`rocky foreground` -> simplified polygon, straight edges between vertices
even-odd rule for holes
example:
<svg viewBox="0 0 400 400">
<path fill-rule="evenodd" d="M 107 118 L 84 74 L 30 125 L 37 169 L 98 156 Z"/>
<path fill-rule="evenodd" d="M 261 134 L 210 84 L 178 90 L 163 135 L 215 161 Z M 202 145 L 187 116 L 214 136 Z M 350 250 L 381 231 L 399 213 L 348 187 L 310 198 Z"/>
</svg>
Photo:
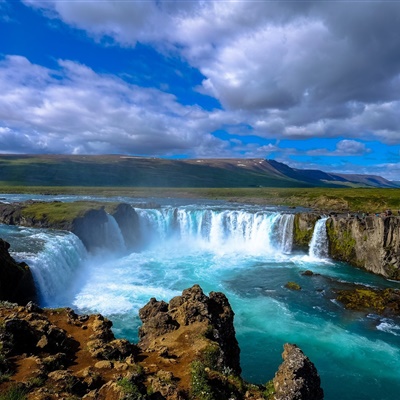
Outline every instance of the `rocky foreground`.
<svg viewBox="0 0 400 400">
<path fill-rule="evenodd" d="M 115 339 L 111 330 L 112 322 L 99 315 L 77 315 L 72 309 L 41 309 L 33 303 L 28 303 L 25 307 L 3 302 L 0 308 L 0 393 L 22 396 L 8 398 L 49 399 L 205 399 L 322 399 L 323 395 L 318 374 L 314 366 L 296 345 L 284 344 L 283 362 L 272 381 L 265 386 L 254 385 L 244 382 L 240 376 L 239 349 L 233 325 L 233 312 L 224 294 L 212 292 L 207 297 L 200 287 L 195 285 L 167 303 L 153 298 L 140 311 L 140 317 L 143 323 L 139 332 L 139 344 L 133 344 L 123 339 Z"/>
</svg>

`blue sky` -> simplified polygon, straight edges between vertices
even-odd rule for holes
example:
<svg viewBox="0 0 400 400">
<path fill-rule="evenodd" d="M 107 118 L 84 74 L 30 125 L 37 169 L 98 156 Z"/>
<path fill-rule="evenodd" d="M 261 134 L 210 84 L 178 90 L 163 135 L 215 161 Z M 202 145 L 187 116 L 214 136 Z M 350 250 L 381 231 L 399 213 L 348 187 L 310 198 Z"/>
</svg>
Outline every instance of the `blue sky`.
<svg viewBox="0 0 400 400">
<path fill-rule="evenodd" d="M 337 172 L 377 174 L 392 180 L 400 180 L 400 2 L 384 1 L 288 1 L 221 1 L 33 0 L 0 0 L 0 153 L 126 154 L 175 158 L 243 157 L 250 158 L 272 158 L 298 168 L 314 168 Z"/>
</svg>

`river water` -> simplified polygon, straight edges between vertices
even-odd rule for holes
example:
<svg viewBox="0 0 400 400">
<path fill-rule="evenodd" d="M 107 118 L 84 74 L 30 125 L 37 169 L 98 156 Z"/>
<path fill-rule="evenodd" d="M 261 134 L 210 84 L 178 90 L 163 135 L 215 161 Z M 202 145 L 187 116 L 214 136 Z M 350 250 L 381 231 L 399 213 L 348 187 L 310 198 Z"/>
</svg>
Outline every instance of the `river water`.
<svg viewBox="0 0 400 400">
<path fill-rule="evenodd" d="M 270 207 L 258 207 L 218 202 L 157 199 L 161 207 L 150 209 L 137 208 L 141 237 L 140 249 L 134 252 L 127 249 L 115 220 L 110 215 L 107 227 L 110 240 L 106 248 L 100 249 L 94 254 L 88 253 L 78 238 L 71 233 L 0 225 L 0 237 L 10 242 L 13 257 L 29 263 L 40 292 L 41 305 L 55 307 L 70 306 L 81 312 L 100 312 L 113 320 L 115 335 L 136 341 L 139 324 L 138 311 L 152 297 L 167 301 L 194 284 L 200 284 L 205 292 L 221 291 L 226 294 L 235 313 L 235 327 L 241 351 L 241 361 L 244 379 L 256 383 L 264 383 L 272 378 L 281 361 L 281 353 L 285 342 L 296 343 L 315 364 L 319 372 L 326 399 L 396 399 L 400 392 L 400 321 L 369 314 L 348 311 L 333 299 L 332 288 L 339 288 L 346 282 L 357 282 L 376 287 L 400 287 L 400 283 L 392 282 L 327 258 L 327 242 L 324 217 L 317 223 L 308 253 L 295 252 L 292 248 L 293 218 L 292 210 Z M 302 291 L 291 291 L 284 286 L 289 281 L 294 281 L 301 285 Z M 0 195 L 7 201 L 25 200 L 26 196 Z M 134 205 L 143 201 L 139 199 L 118 198 Z M 74 196 L 64 196 L 59 200 L 66 201 L 82 199 Z M 306 270 L 314 271 L 314 276 L 301 275 Z M 50 201 L 54 198 L 36 196 Z M 96 199 L 107 201 L 116 199 Z"/>
</svg>

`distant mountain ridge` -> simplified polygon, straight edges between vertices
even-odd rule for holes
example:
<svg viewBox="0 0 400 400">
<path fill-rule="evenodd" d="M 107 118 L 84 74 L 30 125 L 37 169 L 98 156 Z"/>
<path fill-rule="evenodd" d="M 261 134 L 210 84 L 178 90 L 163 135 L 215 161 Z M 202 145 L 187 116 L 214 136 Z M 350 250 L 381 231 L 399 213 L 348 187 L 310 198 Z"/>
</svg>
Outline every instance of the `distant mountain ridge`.
<svg viewBox="0 0 400 400">
<path fill-rule="evenodd" d="M 319 181 L 332 183 L 336 182 L 345 186 L 353 185 L 369 187 L 394 188 L 399 187 L 399 182 L 390 181 L 380 176 L 375 175 L 357 174 L 326 173 L 326 172 L 319 170 L 298 169 L 294 169 L 282 163 L 280 163 L 274 160 L 266 160 L 278 170 L 295 179 L 308 182 L 314 182 Z"/>
<path fill-rule="evenodd" d="M 42 186 L 77 186 L 128 187 L 200 187 L 204 188 L 231 187 L 363 187 L 398 188 L 398 185 L 379 176 L 369 175 L 330 173 L 318 170 L 296 169 L 274 160 L 256 159 L 189 159 L 181 160 L 115 155 L 0 155 L 0 184 L 7 185 Z"/>
</svg>

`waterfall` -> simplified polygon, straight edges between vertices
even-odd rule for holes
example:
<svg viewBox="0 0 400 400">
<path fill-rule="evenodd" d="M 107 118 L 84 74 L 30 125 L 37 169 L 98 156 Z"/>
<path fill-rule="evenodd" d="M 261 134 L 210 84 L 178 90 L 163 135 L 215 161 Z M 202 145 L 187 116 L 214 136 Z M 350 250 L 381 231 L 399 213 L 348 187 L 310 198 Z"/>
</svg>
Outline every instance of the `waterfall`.
<svg viewBox="0 0 400 400">
<path fill-rule="evenodd" d="M 105 229 L 105 237 L 107 241 L 107 249 L 118 252 L 122 252 L 126 250 L 125 241 L 119 226 L 114 217 L 108 214 L 107 215 L 107 222 L 104 227 Z"/>
<path fill-rule="evenodd" d="M 187 246 L 197 246 L 213 251 L 233 251 L 274 253 L 278 252 L 290 254 L 292 246 L 293 226 L 294 216 L 289 214 L 282 214 L 275 212 L 253 212 L 242 210 L 223 210 L 180 208 L 166 208 L 164 209 L 135 209 L 139 216 L 139 221 L 142 238 L 147 238 L 145 245 L 156 245 L 171 240 L 179 241 Z"/>
<path fill-rule="evenodd" d="M 323 259 L 328 257 L 328 242 L 326 228 L 326 222 L 329 217 L 323 217 L 317 221 L 315 225 L 313 235 L 310 243 L 309 250 L 309 256 L 314 259 Z"/>
<path fill-rule="evenodd" d="M 276 225 L 276 240 L 278 248 L 285 254 L 290 254 L 292 251 L 293 242 L 293 238 L 294 214 L 281 214 L 278 221 Z"/>
<path fill-rule="evenodd" d="M 24 260 L 30 266 L 35 283 L 38 289 L 41 304 L 46 305 L 57 305 L 58 301 L 67 296 L 67 288 L 71 288 L 71 283 L 79 274 L 79 270 L 82 266 L 87 254 L 85 247 L 78 237 L 71 233 L 66 234 L 58 232 L 42 233 L 35 236 L 42 236 L 45 241 L 43 249 L 36 254 L 29 254 Z"/>
</svg>

